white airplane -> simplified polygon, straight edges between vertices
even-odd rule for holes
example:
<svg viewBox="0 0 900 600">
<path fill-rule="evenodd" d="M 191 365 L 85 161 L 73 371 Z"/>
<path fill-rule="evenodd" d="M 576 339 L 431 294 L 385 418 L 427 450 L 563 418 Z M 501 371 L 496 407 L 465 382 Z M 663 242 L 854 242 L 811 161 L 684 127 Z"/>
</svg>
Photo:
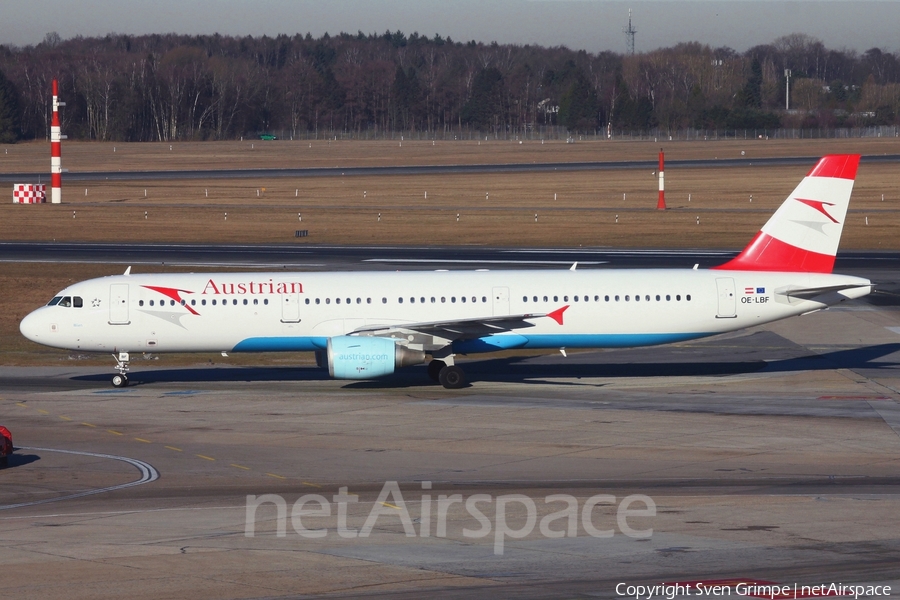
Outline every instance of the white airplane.
<svg viewBox="0 0 900 600">
<path fill-rule="evenodd" d="M 454 355 L 513 349 L 634 347 L 671 343 L 714 335 L 816 311 L 872 292 L 870 280 L 831 273 L 860 157 L 859 155 L 830 155 L 821 159 L 742 252 L 727 263 L 712 269 L 663 269 L 593 270 L 513 270 L 495 271 L 149 274 L 126 273 L 72 284 L 22 320 L 20 329 L 25 338 L 44 345 L 74 350 L 112 352 L 117 362 L 113 386 L 128 386 L 129 353 L 313 351 L 335 379 L 368 379 L 391 374 L 396 368 L 425 362 L 429 354 L 428 374 L 449 389 L 465 386 L 465 373 L 455 364 Z"/>
</svg>

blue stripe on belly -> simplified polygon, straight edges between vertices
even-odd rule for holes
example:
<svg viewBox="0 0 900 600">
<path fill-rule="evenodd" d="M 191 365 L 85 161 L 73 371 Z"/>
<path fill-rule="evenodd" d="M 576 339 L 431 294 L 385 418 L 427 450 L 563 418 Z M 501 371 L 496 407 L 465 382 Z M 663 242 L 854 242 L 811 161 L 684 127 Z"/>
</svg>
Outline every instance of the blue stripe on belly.
<svg viewBox="0 0 900 600">
<path fill-rule="evenodd" d="M 694 332 L 688 333 L 601 334 L 558 334 L 524 335 L 516 333 L 502 334 L 452 343 L 454 352 L 471 354 L 521 348 L 535 349 L 548 348 L 617 348 L 649 346 L 678 342 L 714 335 L 716 332 Z M 305 337 L 257 337 L 244 339 L 232 348 L 233 352 L 314 351 L 326 349 L 327 337 Z"/>
<path fill-rule="evenodd" d="M 248 338 L 235 345 L 232 349 L 233 352 L 269 352 L 292 351 L 310 351 L 323 350 L 327 347 L 327 337 L 311 337 L 305 336 L 303 337 L 260 337 Z"/>
</svg>

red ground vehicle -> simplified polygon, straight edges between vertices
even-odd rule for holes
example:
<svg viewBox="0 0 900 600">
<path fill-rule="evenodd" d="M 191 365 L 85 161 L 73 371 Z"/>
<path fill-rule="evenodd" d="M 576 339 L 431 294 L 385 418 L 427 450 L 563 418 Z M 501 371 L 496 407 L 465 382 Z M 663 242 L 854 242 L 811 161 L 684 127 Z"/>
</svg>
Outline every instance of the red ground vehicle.
<svg viewBox="0 0 900 600">
<path fill-rule="evenodd" d="M 8 466 L 8 457 L 13 453 L 13 447 L 12 436 L 10 432 L 7 428 L 0 426 L 0 468 Z"/>
</svg>

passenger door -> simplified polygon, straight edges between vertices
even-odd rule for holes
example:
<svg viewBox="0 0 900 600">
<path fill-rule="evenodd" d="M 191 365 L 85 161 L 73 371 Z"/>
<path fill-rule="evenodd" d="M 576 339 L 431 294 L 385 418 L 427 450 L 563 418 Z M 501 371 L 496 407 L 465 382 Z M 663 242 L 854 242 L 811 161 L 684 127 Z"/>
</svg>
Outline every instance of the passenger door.
<svg viewBox="0 0 900 600">
<path fill-rule="evenodd" d="M 129 284 L 110 284 L 109 324 L 116 325 L 125 325 L 130 323 L 129 316 Z"/>
<path fill-rule="evenodd" d="M 735 294 L 734 278 L 717 278 L 716 281 L 718 297 L 718 307 L 717 318 L 736 318 L 736 306 L 737 302 Z"/>
</svg>

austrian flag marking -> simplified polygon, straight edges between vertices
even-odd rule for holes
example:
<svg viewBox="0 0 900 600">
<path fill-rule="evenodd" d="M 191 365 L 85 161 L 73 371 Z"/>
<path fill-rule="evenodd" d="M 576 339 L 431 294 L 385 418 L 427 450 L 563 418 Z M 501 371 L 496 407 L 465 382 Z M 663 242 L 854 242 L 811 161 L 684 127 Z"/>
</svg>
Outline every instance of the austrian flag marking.
<svg viewBox="0 0 900 600">
<path fill-rule="evenodd" d="M 745 295 L 760 294 L 765 294 L 765 287 L 745 287 L 745 292 L 744 290 Z"/>
</svg>

